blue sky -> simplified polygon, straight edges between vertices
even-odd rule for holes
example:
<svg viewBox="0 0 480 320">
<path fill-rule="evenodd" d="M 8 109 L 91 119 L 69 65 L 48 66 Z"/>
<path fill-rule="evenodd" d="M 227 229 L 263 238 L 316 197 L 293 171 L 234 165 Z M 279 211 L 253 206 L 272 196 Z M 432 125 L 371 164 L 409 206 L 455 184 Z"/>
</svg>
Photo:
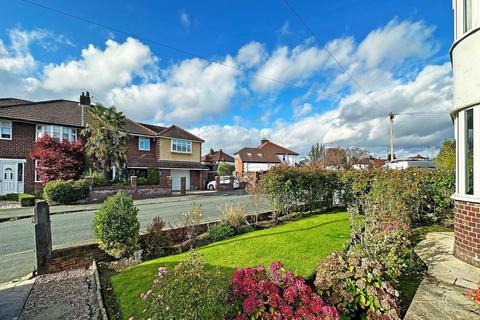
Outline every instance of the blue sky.
<svg viewBox="0 0 480 320">
<path fill-rule="evenodd" d="M 231 153 L 244 146 L 255 146 L 263 136 L 303 153 L 316 141 L 345 147 L 353 145 L 366 147 L 378 156 L 386 152 L 388 122 L 385 114 L 389 112 L 443 112 L 444 115 L 421 116 L 399 115 L 395 123 L 397 151 L 405 155 L 419 152 L 433 154 L 444 138 L 451 138 L 451 125 L 448 114 L 451 103 L 451 76 L 448 52 L 453 34 L 451 2 L 447 1 L 290 1 L 318 38 L 318 42 L 282 1 L 75 1 L 40 1 L 44 5 L 126 31 L 129 36 L 68 17 L 21 1 L 17 0 L 3 2 L 0 26 L 0 86 L 4 91 L 0 96 L 11 96 L 36 100 L 61 98 L 76 99 L 80 91 L 89 90 L 98 102 L 115 105 L 135 120 L 161 124 L 176 123 L 202 136 L 206 141 L 204 148 L 223 148 Z M 360 85 L 360 90 L 325 51 L 325 45 Z M 173 50 L 160 44 L 178 48 Z"/>
</svg>

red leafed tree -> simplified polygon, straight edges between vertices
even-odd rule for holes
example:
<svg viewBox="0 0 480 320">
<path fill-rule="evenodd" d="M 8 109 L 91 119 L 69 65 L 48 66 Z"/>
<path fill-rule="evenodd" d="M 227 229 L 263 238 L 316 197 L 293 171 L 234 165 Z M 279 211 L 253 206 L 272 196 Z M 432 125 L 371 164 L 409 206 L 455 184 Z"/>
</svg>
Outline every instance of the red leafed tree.
<svg viewBox="0 0 480 320">
<path fill-rule="evenodd" d="M 79 140 L 72 142 L 53 138 L 47 135 L 45 135 L 36 141 L 34 149 L 30 154 L 30 158 L 37 161 L 36 170 L 44 184 L 50 181 L 59 180 L 79 179 L 84 171 L 86 164 L 86 160 L 83 148 L 83 143 Z"/>
</svg>

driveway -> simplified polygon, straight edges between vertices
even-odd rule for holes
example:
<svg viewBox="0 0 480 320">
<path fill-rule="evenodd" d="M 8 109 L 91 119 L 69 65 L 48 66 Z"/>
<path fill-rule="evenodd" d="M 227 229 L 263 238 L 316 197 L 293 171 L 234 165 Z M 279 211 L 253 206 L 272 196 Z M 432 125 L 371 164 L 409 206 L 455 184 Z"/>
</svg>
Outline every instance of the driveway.
<svg viewBox="0 0 480 320">
<path fill-rule="evenodd" d="M 134 202 L 139 210 L 138 217 L 143 231 L 154 217 L 158 216 L 171 225 L 181 225 L 181 214 L 190 209 L 193 203 L 202 206 L 204 221 L 217 219 L 220 213 L 219 207 L 227 202 L 240 203 L 246 206 L 248 212 L 252 211 L 248 195 L 238 191 L 233 193 L 215 194 L 201 194 L 182 197 L 177 197 L 141 200 Z M 34 250 L 34 226 L 31 218 L 0 223 L 0 283 L 21 277 L 33 271 L 35 265 Z M 74 206 L 62 214 L 55 214 L 51 216 L 51 223 L 53 247 L 58 248 L 87 243 L 94 241 L 92 226 L 93 218 L 98 205 L 87 205 L 83 206 Z M 87 211 L 75 212 L 70 212 L 81 208 Z M 52 207 L 52 212 L 58 211 L 58 207 Z M 268 209 L 268 205 L 265 203 L 263 209 Z"/>
</svg>

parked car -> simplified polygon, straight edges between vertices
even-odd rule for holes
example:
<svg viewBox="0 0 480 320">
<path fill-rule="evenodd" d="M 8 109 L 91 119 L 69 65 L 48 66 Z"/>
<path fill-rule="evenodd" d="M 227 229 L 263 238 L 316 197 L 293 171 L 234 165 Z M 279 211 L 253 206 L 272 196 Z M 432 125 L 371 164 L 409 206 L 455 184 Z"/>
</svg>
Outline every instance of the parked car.
<svg viewBox="0 0 480 320">
<path fill-rule="evenodd" d="M 240 184 L 238 180 L 236 178 L 230 177 L 220 177 L 221 184 L 223 181 L 221 180 L 233 179 L 233 188 L 236 189 L 240 188 Z M 208 190 L 212 190 L 212 191 L 216 189 L 216 181 L 214 180 L 209 182 L 208 181 L 207 188 Z M 229 182 L 224 181 L 227 183 Z"/>
</svg>

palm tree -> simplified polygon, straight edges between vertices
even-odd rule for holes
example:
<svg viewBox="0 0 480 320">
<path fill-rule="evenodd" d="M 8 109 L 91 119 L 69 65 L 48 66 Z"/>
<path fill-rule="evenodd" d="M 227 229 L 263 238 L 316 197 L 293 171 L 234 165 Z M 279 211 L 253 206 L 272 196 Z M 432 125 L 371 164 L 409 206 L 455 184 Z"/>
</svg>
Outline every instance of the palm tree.
<svg viewBox="0 0 480 320">
<path fill-rule="evenodd" d="M 82 132 L 82 136 L 86 137 L 85 150 L 86 154 L 90 159 L 94 168 L 100 171 L 106 177 L 113 166 L 121 168 L 126 161 L 127 137 L 127 133 L 125 129 L 126 121 L 126 117 L 122 112 L 118 112 L 114 106 L 107 108 L 100 104 L 90 106 L 89 111 L 91 118 L 87 123 L 85 128 Z"/>
</svg>

